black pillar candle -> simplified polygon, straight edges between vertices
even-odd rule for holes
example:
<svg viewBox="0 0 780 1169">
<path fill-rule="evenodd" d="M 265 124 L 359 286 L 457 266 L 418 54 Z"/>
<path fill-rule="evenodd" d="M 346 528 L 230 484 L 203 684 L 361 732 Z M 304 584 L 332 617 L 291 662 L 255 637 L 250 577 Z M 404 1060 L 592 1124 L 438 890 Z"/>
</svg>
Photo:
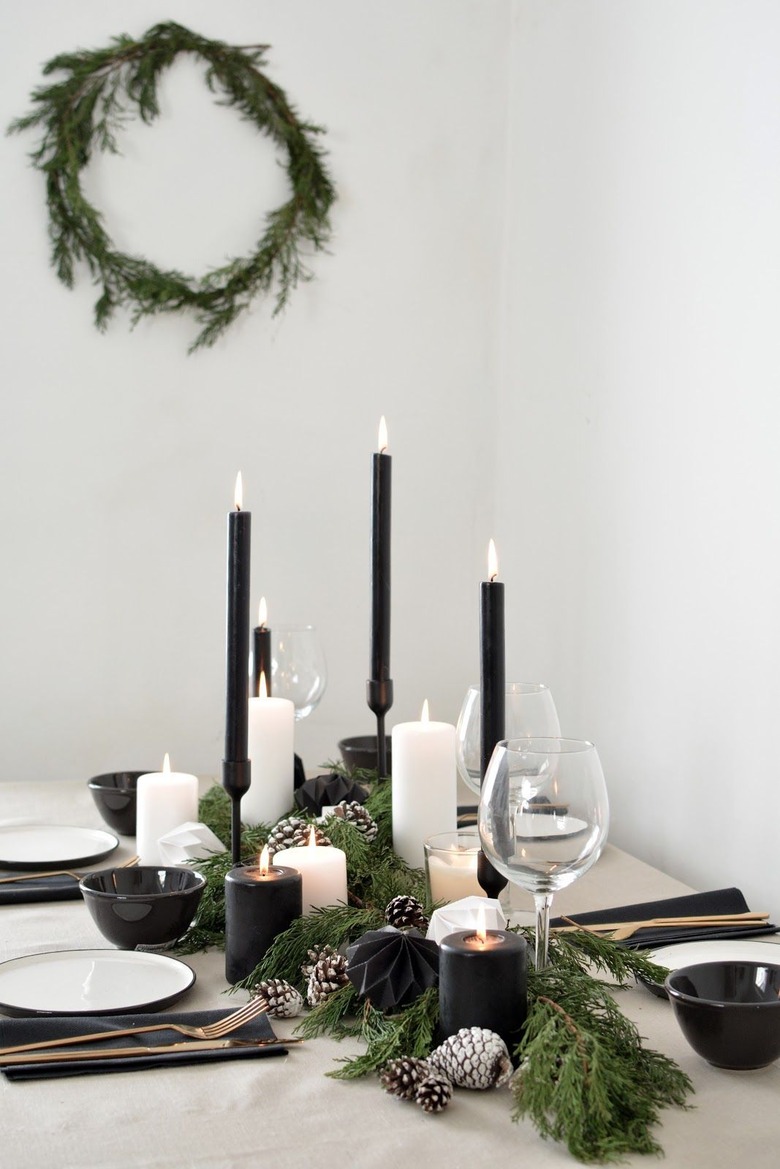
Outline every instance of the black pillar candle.
<svg viewBox="0 0 780 1169">
<path fill-rule="evenodd" d="M 521 1030 L 527 1014 L 527 950 L 525 940 L 515 933 L 490 929 L 482 936 L 470 929 L 445 936 L 440 945 L 439 987 L 440 1021 L 439 1025 L 442 1041 L 464 1027 L 481 1027 L 494 1031 L 504 1039 L 511 1056 L 521 1037 Z"/>
<path fill-rule="evenodd" d="M 371 595 L 370 658 L 370 675 L 367 684 L 367 702 L 377 719 L 377 765 L 380 776 L 388 775 L 384 719 L 393 702 L 393 685 L 390 676 L 391 559 L 391 491 L 392 459 L 387 453 L 387 436 L 384 416 L 379 427 L 379 451 L 372 457 Z"/>
<path fill-rule="evenodd" d="M 225 880 L 225 968 L 227 981 L 233 984 L 249 976 L 263 958 L 277 935 L 287 929 L 302 914 L 302 877 L 296 869 L 278 866 L 264 866 L 237 866 L 230 871 Z"/>
<path fill-rule="evenodd" d="M 252 696 L 260 696 L 260 683 L 261 673 L 265 678 L 266 696 L 270 697 L 272 693 L 272 681 L 271 677 L 272 665 L 271 632 L 267 625 L 267 615 L 265 598 L 261 598 L 259 609 L 259 625 L 253 629 L 253 681 Z"/>
<path fill-rule="evenodd" d="M 242 485 L 240 471 L 236 480 L 235 510 L 228 515 L 227 567 L 226 668 L 226 719 L 225 752 L 223 763 L 223 785 L 232 802 L 232 857 L 234 864 L 239 864 L 241 857 L 240 826 L 240 802 L 251 783 L 251 769 L 248 757 L 248 686 L 250 558 L 251 544 L 251 513 L 242 510 Z"/>
<path fill-rule="evenodd" d="M 505 644 L 504 585 L 496 580 L 498 569 L 495 545 L 491 538 L 488 553 L 488 581 L 482 582 L 480 588 L 480 773 L 483 780 L 495 746 L 505 736 Z M 478 881 L 489 897 L 497 897 L 508 882 L 491 865 L 481 850 L 478 859 Z"/>
</svg>

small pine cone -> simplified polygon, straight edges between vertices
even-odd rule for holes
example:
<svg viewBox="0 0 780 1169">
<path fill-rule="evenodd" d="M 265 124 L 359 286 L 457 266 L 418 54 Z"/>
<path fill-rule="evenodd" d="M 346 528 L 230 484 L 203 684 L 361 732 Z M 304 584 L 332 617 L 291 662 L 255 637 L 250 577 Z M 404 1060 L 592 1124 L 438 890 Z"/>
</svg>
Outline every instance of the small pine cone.
<svg viewBox="0 0 780 1169">
<path fill-rule="evenodd" d="M 398 929 L 414 928 L 424 931 L 428 929 L 429 921 L 419 900 L 412 896 L 398 895 L 389 902 L 385 910 L 385 920 L 392 926 Z"/>
<path fill-rule="evenodd" d="M 345 956 L 340 954 L 322 956 L 315 965 L 310 976 L 307 991 L 307 999 L 310 1006 L 314 1007 L 343 986 L 349 982 L 346 970 L 347 966 L 347 960 Z"/>
<path fill-rule="evenodd" d="M 338 806 L 343 809 L 343 817 L 346 822 L 350 823 L 370 842 L 376 839 L 378 832 L 378 827 L 376 822 L 361 804 L 355 801 L 342 801 Z"/>
<path fill-rule="evenodd" d="M 446 1076 L 436 1071 L 432 1071 L 418 1083 L 415 1094 L 414 1099 L 426 1112 L 435 1113 L 442 1111 L 450 1101 L 453 1091 L 452 1084 Z"/>
<path fill-rule="evenodd" d="M 506 1044 L 495 1032 L 479 1027 L 461 1029 L 433 1051 L 429 1057 L 431 1068 L 447 1076 L 455 1086 L 481 1090 L 501 1086 L 508 1082 L 513 1072 L 512 1065 Z"/>
<path fill-rule="evenodd" d="M 389 1061 L 382 1069 L 380 1073 L 380 1082 L 386 1091 L 403 1099 L 408 1100 L 414 1099 L 418 1084 L 429 1075 L 430 1069 L 426 1060 L 412 1057 L 403 1057 Z"/>
<path fill-rule="evenodd" d="M 280 1018 L 289 1018 L 294 1017 L 302 1013 L 303 1005 L 303 999 L 300 993 L 286 981 L 281 979 L 271 979 L 262 981 L 252 988 L 252 995 L 262 999 L 265 1004 L 264 1010 L 268 1016 Z"/>
<path fill-rule="evenodd" d="M 306 820 L 299 817 L 287 817 L 278 822 L 269 835 L 267 842 L 270 857 L 273 858 L 275 853 L 284 849 L 303 846 L 309 843 L 310 835 L 313 826 L 315 833 L 315 838 L 317 845 L 328 845 L 332 843 L 319 827 Z"/>
<path fill-rule="evenodd" d="M 320 959 L 327 957 L 335 957 L 337 952 L 331 945 L 317 945 L 307 951 L 307 961 L 301 965 L 301 972 L 305 979 L 309 979 Z"/>
</svg>

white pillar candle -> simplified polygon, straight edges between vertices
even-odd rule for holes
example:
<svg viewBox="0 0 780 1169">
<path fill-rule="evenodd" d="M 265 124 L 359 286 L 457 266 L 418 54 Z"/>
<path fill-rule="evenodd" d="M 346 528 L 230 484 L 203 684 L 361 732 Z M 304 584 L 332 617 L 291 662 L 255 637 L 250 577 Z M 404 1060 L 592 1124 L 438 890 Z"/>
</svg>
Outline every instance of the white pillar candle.
<svg viewBox="0 0 780 1169">
<path fill-rule="evenodd" d="M 267 697 L 264 674 L 260 674 L 260 696 L 249 698 L 248 735 L 248 756 L 251 762 L 251 783 L 241 802 L 241 818 L 248 825 L 266 824 L 273 825 L 292 808 L 294 799 L 294 704 L 290 699 Z"/>
<path fill-rule="evenodd" d="M 281 850 L 273 855 L 273 865 L 296 869 L 302 876 L 302 890 L 303 916 L 308 915 L 313 909 L 347 902 L 347 879 L 346 856 L 343 851 L 332 846 L 318 846 L 314 843 L 312 838 L 308 845 Z"/>
<path fill-rule="evenodd" d="M 142 774 L 137 780 L 136 848 L 141 865 L 166 865 L 159 846 L 159 839 L 186 822 L 198 822 L 198 781 L 195 775 L 170 771 L 169 757 L 166 753 L 162 772 Z"/>
<path fill-rule="evenodd" d="M 427 700 L 423 706 L 421 721 L 398 724 L 392 730 L 392 797 L 393 845 L 396 852 L 412 867 L 422 867 L 424 863 L 424 840 L 430 836 L 455 829 L 457 824 L 456 769 L 456 734 L 454 724 L 429 721 Z"/>
</svg>

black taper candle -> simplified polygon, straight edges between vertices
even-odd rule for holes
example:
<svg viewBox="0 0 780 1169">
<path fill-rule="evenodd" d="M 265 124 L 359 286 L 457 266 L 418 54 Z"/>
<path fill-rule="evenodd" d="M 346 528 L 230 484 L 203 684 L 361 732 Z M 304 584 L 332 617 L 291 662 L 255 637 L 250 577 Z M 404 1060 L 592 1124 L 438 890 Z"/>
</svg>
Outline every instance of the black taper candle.
<svg viewBox="0 0 780 1169">
<path fill-rule="evenodd" d="M 251 782 L 251 767 L 248 755 L 248 707 L 249 611 L 251 533 L 251 513 L 242 510 L 242 485 L 240 471 L 236 480 L 236 507 L 228 517 L 227 564 L 226 666 L 226 720 L 225 753 L 223 764 L 223 785 L 232 802 L 231 841 L 233 863 L 239 865 L 241 858 L 240 803 Z"/>
<path fill-rule="evenodd" d="M 391 565 L 391 508 L 392 458 L 386 451 L 387 439 L 385 419 L 381 418 L 379 432 L 379 451 L 372 456 L 372 489 L 370 675 L 367 684 L 367 703 L 377 719 L 377 765 L 379 776 L 388 774 L 384 719 L 393 702 L 393 685 L 390 675 Z"/>
<path fill-rule="evenodd" d="M 488 554 L 488 579 L 480 585 L 480 776 L 483 781 L 495 746 L 505 735 L 505 617 L 504 584 L 495 580 L 498 570 L 495 546 L 491 538 Z M 488 897 L 497 897 L 508 881 L 496 871 L 481 849 L 478 858 L 478 881 Z"/>
<path fill-rule="evenodd" d="M 265 955 L 276 936 L 286 930 L 302 914 L 302 879 L 299 872 L 291 868 L 271 865 L 264 871 L 259 867 L 246 867 L 238 865 L 228 873 L 225 882 L 225 969 L 227 981 L 234 984 L 250 975 Z"/>
<path fill-rule="evenodd" d="M 527 1014 L 527 948 L 524 939 L 515 934 L 504 931 L 488 931 L 483 942 L 472 929 L 447 935 L 440 944 L 439 984 L 440 1032 L 442 1041 L 464 1027 L 481 1027 L 495 1032 L 503 1038 L 511 1055 L 521 1038 L 521 1030 Z"/>
<path fill-rule="evenodd" d="M 252 695 L 255 697 L 260 695 L 260 683 L 261 673 L 265 678 L 266 696 L 270 697 L 272 693 L 272 661 L 271 632 L 266 623 L 267 618 L 265 601 L 262 597 L 259 608 L 259 625 L 253 629 L 253 682 Z"/>
</svg>

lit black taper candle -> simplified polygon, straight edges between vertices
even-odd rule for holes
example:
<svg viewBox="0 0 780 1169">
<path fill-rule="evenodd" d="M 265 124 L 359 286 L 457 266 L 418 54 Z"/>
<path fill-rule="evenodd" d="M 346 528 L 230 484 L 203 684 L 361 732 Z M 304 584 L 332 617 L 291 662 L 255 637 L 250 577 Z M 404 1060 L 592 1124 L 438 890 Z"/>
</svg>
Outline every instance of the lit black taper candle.
<svg viewBox="0 0 780 1169">
<path fill-rule="evenodd" d="M 496 743 L 505 737 L 505 633 L 504 584 L 497 581 L 498 567 L 495 545 L 491 538 L 488 551 L 488 580 L 480 584 L 480 775 L 483 780 Z M 478 858 L 478 881 L 489 897 L 497 897 L 508 882 L 490 863 L 481 849 Z"/>
<path fill-rule="evenodd" d="M 240 800 L 251 783 L 251 768 L 248 756 L 248 695 L 250 559 L 251 545 L 251 513 L 242 510 L 242 479 L 240 471 L 235 481 L 235 508 L 228 516 L 227 564 L 226 670 L 226 720 L 225 753 L 223 764 L 223 785 L 232 802 L 232 858 L 235 865 L 241 862 Z"/>
<path fill-rule="evenodd" d="M 262 673 L 265 678 L 266 696 L 270 697 L 272 693 L 272 681 L 271 677 L 272 667 L 271 632 L 267 625 L 267 607 L 265 597 L 262 597 L 259 604 L 258 625 L 253 631 L 253 679 L 252 696 L 258 696 L 260 692 L 260 678 Z"/>
<path fill-rule="evenodd" d="M 380 777 L 388 774 L 384 719 L 393 702 L 393 685 L 390 675 L 391 560 L 391 486 L 392 460 L 387 451 L 388 442 L 386 422 L 383 415 L 379 427 L 378 452 L 372 456 L 371 602 L 371 622 L 370 675 L 367 684 L 367 703 L 377 719 L 377 766 Z"/>
</svg>

